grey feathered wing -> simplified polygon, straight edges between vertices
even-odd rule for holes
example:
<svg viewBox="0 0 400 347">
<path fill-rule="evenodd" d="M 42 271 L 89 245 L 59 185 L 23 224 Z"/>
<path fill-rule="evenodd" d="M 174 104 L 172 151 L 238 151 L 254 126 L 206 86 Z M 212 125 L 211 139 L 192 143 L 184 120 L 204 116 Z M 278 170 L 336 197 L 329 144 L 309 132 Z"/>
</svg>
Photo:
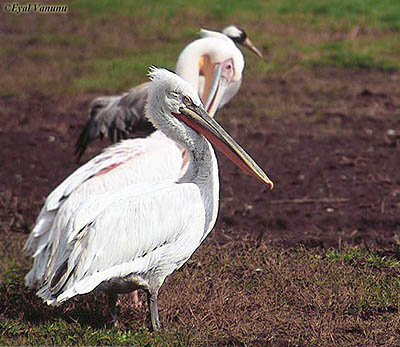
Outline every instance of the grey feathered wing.
<svg viewBox="0 0 400 347">
<path fill-rule="evenodd" d="M 119 96 L 105 96 L 94 99 L 89 106 L 89 119 L 85 125 L 75 145 L 75 153 L 79 161 L 90 143 L 99 138 L 108 137 L 114 142 L 127 138 L 129 133 L 136 131 L 148 134 L 155 130 L 151 123 L 147 119 L 144 115 L 144 108 L 147 97 L 149 82 L 146 82 L 131 89 L 126 93 Z"/>
</svg>

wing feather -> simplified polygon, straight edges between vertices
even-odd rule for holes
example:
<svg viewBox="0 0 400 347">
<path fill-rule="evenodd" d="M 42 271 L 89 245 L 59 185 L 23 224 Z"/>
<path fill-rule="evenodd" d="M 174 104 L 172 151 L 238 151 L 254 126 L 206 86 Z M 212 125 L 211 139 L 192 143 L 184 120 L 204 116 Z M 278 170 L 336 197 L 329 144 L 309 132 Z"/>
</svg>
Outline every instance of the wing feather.
<svg viewBox="0 0 400 347">
<path fill-rule="evenodd" d="M 88 196 L 120 189 L 126 186 L 139 183 L 154 183 L 162 181 L 173 182 L 177 180 L 183 165 L 182 151 L 175 143 L 160 132 L 156 132 L 144 139 L 132 139 L 123 141 L 108 148 L 102 153 L 79 168 L 62 182 L 48 197 L 37 219 L 34 227 L 24 247 L 24 251 L 28 254 L 34 254 L 35 259 L 33 267 L 26 277 L 26 286 L 33 288 L 43 275 L 43 270 L 47 265 L 49 255 L 54 251 L 50 248 L 56 248 L 59 236 L 65 229 L 68 218 Z"/>
<path fill-rule="evenodd" d="M 125 277 L 132 274 L 140 275 L 147 282 L 151 277 L 163 279 L 187 260 L 198 246 L 204 231 L 205 216 L 203 203 L 198 187 L 193 184 L 161 184 L 138 187 L 134 186 L 111 194 L 93 196 L 83 202 L 68 223 L 68 232 L 60 236 L 62 240 L 55 255 L 48 283 L 37 293 L 50 303 L 61 302 L 77 294 L 83 294 L 91 291 L 103 282 Z"/>
<path fill-rule="evenodd" d="M 144 107 L 147 97 L 147 93 L 149 82 L 146 82 L 135 87 L 120 96 L 106 96 L 97 98 L 93 100 L 89 107 L 89 113 L 90 117 L 83 129 L 75 145 L 75 152 L 79 161 L 90 143 L 98 138 L 109 137 L 112 142 L 127 138 L 127 134 L 136 130 L 141 130 L 147 133 L 154 132 L 154 128 L 144 115 Z"/>
</svg>

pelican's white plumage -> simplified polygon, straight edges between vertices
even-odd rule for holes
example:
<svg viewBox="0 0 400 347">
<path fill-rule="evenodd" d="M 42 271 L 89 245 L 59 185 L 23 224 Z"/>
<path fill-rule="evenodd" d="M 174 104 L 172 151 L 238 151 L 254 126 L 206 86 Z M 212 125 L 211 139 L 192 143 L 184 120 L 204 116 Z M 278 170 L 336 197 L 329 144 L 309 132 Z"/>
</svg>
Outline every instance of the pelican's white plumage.
<svg viewBox="0 0 400 347">
<path fill-rule="evenodd" d="M 152 81 L 149 88 L 148 117 L 160 130 L 183 147 L 191 158 L 184 176 L 176 182 L 164 182 L 130 185 L 116 191 L 93 195 L 81 201 L 76 209 L 68 218 L 64 231 L 59 235 L 58 244 L 49 258 L 45 283 L 38 293 L 47 303 L 57 305 L 77 295 L 101 289 L 109 295 L 113 317 L 116 318 L 115 303 L 117 295 L 141 288 L 148 292 L 148 300 L 153 330 L 160 327 L 157 303 L 158 292 L 166 277 L 181 266 L 193 253 L 214 226 L 217 217 L 219 189 L 217 161 L 212 146 L 198 131 L 202 132 L 213 141 L 239 165 L 245 166 L 251 173 L 262 181 L 272 186 L 271 182 L 263 171 L 205 111 L 197 94 L 191 86 L 176 75 L 164 69 L 154 69 L 151 73 Z"/>
<path fill-rule="evenodd" d="M 190 158 L 183 176 L 177 179 L 129 185 L 105 193 L 93 194 L 76 202 L 75 210 L 64 209 L 71 201 L 69 197 L 57 213 L 54 223 L 63 220 L 63 228 L 49 246 L 51 250 L 45 268 L 45 280 L 38 294 L 49 304 L 57 305 L 75 296 L 98 290 L 108 293 L 112 316 L 116 319 L 115 303 L 118 294 L 125 293 L 141 288 L 147 292 L 153 330 L 160 327 L 157 302 L 158 292 L 166 277 L 185 263 L 212 229 L 217 218 L 219 189 L 217 161 L 212 146 L 200 133 L 203 133 L 218 145 L 232 160 L 265 183 L 272 186 L 272 182 L 257 165 L 204 110 L 197 93 L 191 86 L 176 75 L 164 69 L 154 69 L 151 73 L 152 81 L 149 87 L 147 114 L 151 122 L 173 141 L 177 142 Z M 63 183 L 66 187 L 59 192 L 55 190 L 48 198 L 49 204 L 55 196 L 56 207 L 62 191 L 75 188 L 74 179 L 69 178 Z M 79 175 L 85 178 L 88 172 L 81 167 Z"/>
<path fill-rule="evenodd" d="M 225 62 L 230 65 L 232 70 L 228 86 L 224 92 L 221 99 L 214 108 L 206 110 L 211 114 L 215 114 L 217 110 L 225 105 L 237 92 L 241 85 L 245 66 L 245 61 L 242 53 L 237 47 L 232 40 L 222 33 L 208 30 L 202 29 L 201 34 L 203 38 L 195 41 L 188 45 L 181 53 L 178 59 L 175 70 L 178 75 L 182 77 L 198 90 L 204 104 L 207 106 L 207 97 L 206 82 L 208 75 L 214 72 L 210 67 L 205 67 L 201 74 L 199 72 L 199 57 L 203 60 L 203 64 L 213 64 Z M 209 83 L 212 83 L 212 78 L 209 78 Z M 230 68 L 227 65 L 225 69 Z"/>
<path fill-rule="evenodd" d="M 135 284 L 119 282 L 120 292 L 128 292 L 142 286 L 150 288 L 153 280 L 161 284 L 165 277 L 187 260 L 197 247 L 203 234 L 205 220 L 204 209 L 198 188 L 192 184 L 158 183 L 153 185 L 149 184 L 127 187 L 114 193 L 103 195 L 95 195 L 82 202 L 68 223 L 66 232 L 60 235 L 60 243 L 54 256 L 55 262 L 50 269 L 59 269 L 66 260 L 69 264 L 68 269 L 52 291 L 56 293 L 62 290 L 61 295 L 52 296 L 49 285 L 38 292 L 50 304 L 58 304 L 78 294 L 84 294 L 92 291 L 103 282 L 123 279 L 128 276 L 135 277 Z M 70 254 L 65 250 L 73 248 Z M 171 214 L 171 210 L 181 211 Z M 186 206 L 182 210 L 182 202 Z"/>
<path fill-rule="evenodd" d="M 60 235 L 66 230 L 66 224 L 70 216 L 77 208 L 81 201 L 94 194 L 104 193 L 119 189 L 129 185 L 151 183 L 167 180 L 176 181 L 185 173 L 189 159 L 182 147 L 167 137 L 161 131 L 156 131 L 148 137 L 125 140 L 108 148 L 101 154 L 91 160 L 75 171 L 54 190 L 48 197 L 24 248 L 25 252 L 34 256 L 34 263 L 32 268 L 25 278 L 26 285 L 31 288 L 36 288 L 41 285 L 46 276 L 46 270 L 50 256 L 55 253 Z M 207 110 L 212 116 L 222 103 L 226 103 L 237 91 L 241 83 L 244 66 L 243 56 L 232 40 L 222 33 L 207 30 L 203 30 L 201 39 L 194 41 L 185 48 L 178 59 L 176 69 L 178 73 L 193 86 L 198 89 L 204 100 L 208 99 L 215 71 L 219 65 L 221 83 L 217 82 L 218 89 L 209 103 Z M 117 111 L 113 107 L 122 101 L 121 97 L 110 97 L 107 109 Z M 148 84 L 146 82 L 146 87 L 141 89 L 147 97 Z M 136 98 L 138 94 L 134 94 L 129 98 Z M 143 99 L 139 99 L 140 103 L 144 103 Z M 203 90 L 206 85 L 208 90 Z"/>
<path fill-rule="evenodd" d="M 177 181 L 185 164 L 182 160 L 183 151 L 176 145 L 171 145 L 171 140 L 160 132 L 155 132 L 148 138 L 128 139 L 109 147 L 102 153 L 79 168 L 63 181 L 48 197 L 37 219 L 36 224 L 32 231 L 24 248 L 26 252 L 33 253 L 34 263 L 32 268 L 25 278 L 25 284 L 32 289 L 40 286 L 44 279 L 50 255 L 54 253 L 57 248 L 60 235 L 66 231 L 66 225 L 71 214 L 79 207 L 80 203 L 92 195 L 99 194 L 121 189 L 132 184 L 148 184 L 161 181 Z"/>
</svg>

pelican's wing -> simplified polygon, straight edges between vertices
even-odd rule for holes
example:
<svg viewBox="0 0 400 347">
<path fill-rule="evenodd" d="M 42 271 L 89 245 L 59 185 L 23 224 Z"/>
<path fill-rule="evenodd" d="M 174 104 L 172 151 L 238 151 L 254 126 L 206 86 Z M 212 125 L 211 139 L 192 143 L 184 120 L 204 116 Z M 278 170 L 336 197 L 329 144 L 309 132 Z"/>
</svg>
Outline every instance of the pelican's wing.
<svg viewBox="0 0 400 347">
<path fill-rule="evenodd" d="M 120 96 L 110 96 L 100 97 L 93 100 L 89 107 L 89 113 L 90 117 L 83 129 L 75 145 L 77 156 L 79 160 L 90 143 L 98 138 L 109 137 L 113 143 L 127 137 L 127 134 L 136 130 L 143 130 L 147 132 L 155 131 L 150 122 L 144 116 L 144 107 L 147 97 L 148 81 L 133 88 L 128 92 Z"/>
<path fill-rule="evenodd" d="M 67 232 L 61 236 L 59 247 L 51 262 L 47 283 L 37 294 L 50 304 L 57 304 L 78 294 L 88 293 L 101 284 L 114 282 L 127 276 L 134 277 L 143 285 L 148 285 L 150 279 L 160 282 L 188 259 L 198 246 L 204 231 L 205 215 L 203 203 L 198 187 L 194 184 L 161 184 L 142 186 L 131 186 L 112 194 L 96 195 L 83 202 L 68 223 Z"/>
<path fill-rule="evenodd" d="M 50 229 L 57 211 L 70 195 L 74 191 L 90 178 L 99 174 L 103 171 L 116 166 L 120 163 L 127 162 L 130 157 L 133 157 L 137 154 L 143 152 L 141 139 L 136 140 L 126 140 L 129 141 L 136 141 L 135 146 L 131 146 L 127 152 L 126 147 L 126 143 L 120 143 L 109 147 L 103 152 L 79 168 L 69 176 L 50 193 L 46 200 L 38 217 L 34 228 L 29 237 L 24 249 L 28 253 L 32 253 L 36 251 L 37 245 L 34 240 Z"/>
<path fill-rule="evenodd" d="M 125 171 L 127 166 L 131 168 L 118 177 L 118 181 L 122 180 L 121 184 L 124 185 L 142 182 L 156 182 L 173 177 L 177 178 L 182 164 L 182 150 L 170 139 L 160 132 L 156 132 L 146 138 L 128 139 L 107 148 L 100 154 L 79 168 L 60 184 L 47 198 L 45 206 L 48 211 L 58 209 L 60 205 L 69 195 L 86 181 L 93 177 L 102 175 L 111 172 L 117 168 L 122 169 L 122 164 Z M 122 179 L 122 175 L 127 176 L 125 180 Z"/>
<path fill-rule="evenodd" d="M 81 201 L 94 194 L 102 193 L 120 189 L 129 185 L 139 183 L 146 184 L 164 181 L 174 182 L 180 177 L 180 173 L 186 164 L 182 155 L 182 151 L 175 143 L 160 132 L 156 132 L 146 138 L 129 139 L 109 147 L 103 152 L 79 168 L 68 177 L 56 188 L 49 194 L 24 247 L 25 253 L 33 255 L 35 259 L 32 268 L 25 278 L 25 282 L 28 287 L 33 288 L 43 280 L 44 272 L 53 247 L 57 247 L 57 243 L 60 233 L 64 232 L 68 217 L 76 210 Z"/>
</svg>

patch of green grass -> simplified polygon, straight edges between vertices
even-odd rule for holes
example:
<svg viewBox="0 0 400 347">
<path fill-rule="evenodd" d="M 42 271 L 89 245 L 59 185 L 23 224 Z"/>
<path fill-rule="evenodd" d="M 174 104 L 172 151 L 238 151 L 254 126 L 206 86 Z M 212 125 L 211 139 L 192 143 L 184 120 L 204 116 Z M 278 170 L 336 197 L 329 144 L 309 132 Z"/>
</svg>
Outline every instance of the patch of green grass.
<svg viewBox="0 0 400 347">
<path fill-rule="evenodd" d="M 181 16 L 186 17 L 190 14 L 190 16 L 203 18 L 208 16 L 212 18 L 221 20 L 237 14 L 250 14 L 262 11 L 266 8 L 261 1 L 255 1 L 250 3 L 246 3 L 240 0 L 229 1 L 227 0 L 218 1 L 204 0 L 198 1 L 195 6 L 190 2 L 179 0 L 167 3 L 161 0 L 154 0 L 150 7 L 146 0 L 125 1 L 98 0 L 99 1 L 74 1 L 70 2 L 71 9 L 80 11 L 96 19 L 101 19 L 110 14 L 117 14 L 121 16 L 137 16 L 137 18 L 145 18 L 168 19 Z"/>
<path fill-rule="evenodd" d="M 173 70 L 175 67 L 175 59 L 177 49 L 175 45 L 171 45 L 169 48 L 161 53 L 155 52 L 139 52 L 123 58 L 97 59 L 91 61 L 88 65 L 88 69 L 90 73 L 80 76 L 75 79 L 75 85 L 78 90 L 104 90 L 105 87 L 112 89 L 125 88 L 129 88 L 135 85 L 147 81 L 146 75 L 149 67 L 152 65 L 165 67 Z"/>
<path fill-rule="evenodd" d="M 75 85 L 77 89 L 85 91 L 86 90 L 101 90 L 105 87 L 112 89 L 121 88 L 121 86 L 129 87 L 141 82 L 143 82 L 147 66 L 143 60 L 135 59 L 127 60 L 129 59 L 120 59 L 117 58 L 113 59 L 100 59 L 90 62 L 90 73 L 79 77 L 75 81 Z"/>
<path fill-rule="evenodd" d="M 144 323 L 147 312 L 147 307 L 136 310 L 122 299 L 120 317 L 122 326 L 118 328 L 108 326 L 109 317 L 104 298 L 98 294 L 72 300 L 59 307 L 47 307 L 30 291 L 23 287 L 23 275 L 26 270 L 21 258 L 1 262 L 5 269 L 2 273 L 3 281 L 0 287 L 0 344 L 40 345 L 45 344 L 66 345 L 222 345 L 231 342 L 247 344 L 274 342 L 282 344 L 296 343 L 300 345 L 330 344 L 333 338 L 340 346 L 350 341 L 354 345 L 374 345 L 378 343 L 394 343 L 393 337 L 400 328 L 398 317 L 398 305 L 400 289 L 400 265 L 396 256 L 376 249 L 371 250 L 361 246 L 327 250 L 298 248 L 285 249 L 256 244 L 252 241 L 233 240 L 221 247 L 212 235 L 182 269 L 170 276 L 161 290 L 159 299 L 161 319 L 165 330 L 155 333 L 149 332 Z M 229 231 L 217 230 L 221 234 L 229 235 Z"/>
<path fill-rule="evenodd" d="M 310 15 L 309 19 L 314 23 L 318 23 L 321 19 L 328 20 L 332 25 L 335 21 L 337 26 L 342 22 L 347 22 L 352 25 L 358 25 L 362 24 L 368 27 L 375 27 L 393 30 L 400 30 L 400 3 L 396 0 L 383 0 L 379 1 L 371 0 L 319 0 L 321 1 L 307 0 L 298 1 L 296 0 L 285 0 L 277 2 L 270 2 L 270 9 L 282 15 L 295 14 L 306 14 Z"/>
<path fill-rule="evenodd" d="M 341 250 L 329 250 L 326 255 L 327 259 L 334 262 L 339 262 L 351 264 L 356 264 L 366 266 L 384 268 L 392 268 L 400 272 L 400 260 L 393 257 L 389 257 L 381 252 L 375 251 L 369 251 L 365 248 L 358 246 L 360 247 L 346 247 Z"/>
<path fill-rule="evenodd" d="M 80 93 L 88 91 L 110 92 L 127 88 L 144 81 L 148 66 L 154 64 L 173 68 L 179 53 L 188 42 L 197 38 L 196 34 L 201 26 L 219 30 L 232 22 L 244 27 L 254 43 L 265 52 L 265 60 L 259 60 L 244 49 L 250 72 L 266 75 L 271 72 L 286 73 L 299 68 L 321 66 L 334 66 L 341 69 L 376 69 L 384 71 L 400 70 L 400 45 L 397 33 L 400 13 L 398 1 L 384 0 L 380 1 L 364 0 L 323 0 L 319 2 L 308 0 L 256 1 L 248 3 L 239 0 L 231 1 L 220 1 L 202 0 L 195 5 L 181 0 L 172 2 L 156 1 L 149 7 L 147 1 L 141 0 L 134 1 L 86 0 L 69 2 L 69 13 L 63 17 L 29 15 L 25 16 L 3 15 L 5 25 L 9 30 L 0 36 L 4 42 L 0 55 L 0 73 L 3 77 L 0 81 L 0 95 L 10 95 Z M 355 34 L 352 40 L 347 39 L 354 30 Z"/>
<path fill-rule="evenodd" d="M 39 36 L 38 37 L 39 40 L 43 41 L 43 43 L 48 44 L 55 45 L 53 44 L 64 46 L 72 46 L 70 45 L 79 46 L 83 46 L 87 44 L 86 40 L 85 38 L 78 35 L 65 35 L 58 33 L 46 32 Z"/>
<path fill-rule="evenodd" d="M 0 279 L 5 283 L 12 283 L 16 281 L 20 278 L 23 273 L 25 269 L 22 268 L 20 263 L 15 259 L 10 257 L 9 257 L 2 259 L 2 263 L 4 263 L 4 267 L 3 265 L 0 272 Z"/>
<path fill-rule="evenodd" d="M 0 342 L 6 344 L 10 343 L 14 345 L 18 344 L 53 345 L 136 345 L 144 346 L 149 344 L 156 345 L 162 344 L 163 340 L 162 334 L 153 334 L 145 329 L 141 329 L 138 331 L 122 331 L 117 328 L 110 328 L 96 329 L 89 326 L 87 327 L 82 326 L 78 323 L 71 322 L 67 322 L 63 319 L 45 323 L 41 325 L 30 327 L 25 323 L 6 319 L 0 322 L 0 328 L 2 335 L 0 338 Z"/>
<path fill-rule="evenodd" d="M 127 1 L 100 0 L 98 1 L 71 1 L 69 5 L 72 10 L 78 10 L 87 15 L 96 18 L 104 16 L 108 16 L 111 14 L 116 14 L 124 16 L 131 16 L 133 15 L 149 17 L 160 17 L 176 15 L 180 14 L 186 8 L 185 1 L 176 1 L 172 2 L 167 5 L 162 1 L 153 1 L 152 6 L 148 6 L 148 2 L 143 0 Z"/>
<path fill-rule="evenodd" d="M 249 3 L 238 0 L 231 1 L 225 0 L 216 2 L 211 0 L 202 0 L 197 2 L 195 6 L 188 2 L 181 0 L 166 3 L 160 0 L 152 2 L 152 6 L 148 6 L 148 2 L 143 0 L 127 1 L 97 0 L 99 1 L 73 1 L 69 3 L 72 10 L 77 10 L 96 19 L 103 19 L 111 14 L 117 14 L 121 16 L 137 16 L 137 18 L 144 18 L 169 19 L 181 16 L 191 16 L 203 19 L 207 18 L 223 20 L 234 18 L 240 19 L 247 18 L 261 18 L 267 15 L 278 15 L 283 19 L 290 16 L 299 18 L 307 15 L 309 20 L 315 24 L 323 20 L 331 23 L 346 22 L 352 25 L 364 23 L 368 26 L 384 28 L 395 30 L 400 29 L 400 3 L 396 0 L 335 0 L 331 1 L 327 0 L 316 1 L 312 0 L 298 0 L 264 1 L 260 0 Z"/>
<path fill-rule="evenodd" d="M 335 41 L 302 48 L 304 51 L 308 52 L 308 56 L 303 58 L 303 63 L 307 65 L 316 66 L 335 66 L 340 68 L 361 69 L 375 69 L 383 71 L 394 71 L 400 69 L 400 61 L 393 56 L 385 56 L 385 52 L 389 54 L 386 43 L 376 42 L 376 45 L 371 45 L 366 42 L 358 41 L 354 42 L 346 41 Z"/>
</svg>

